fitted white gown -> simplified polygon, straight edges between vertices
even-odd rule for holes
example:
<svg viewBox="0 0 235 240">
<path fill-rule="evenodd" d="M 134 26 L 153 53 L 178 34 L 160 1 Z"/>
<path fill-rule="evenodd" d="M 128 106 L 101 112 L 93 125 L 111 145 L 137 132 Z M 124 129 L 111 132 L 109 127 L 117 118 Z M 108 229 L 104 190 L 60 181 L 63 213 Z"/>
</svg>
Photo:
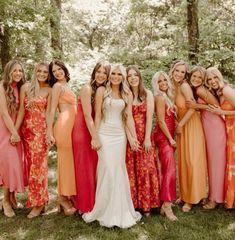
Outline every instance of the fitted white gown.
<svg viewBox="0 0 235 240">
<path fill-rule="evenodd" d="M 126 148 L 126 136 L 122 120 L 122 111 L 125 105 L 124 101 L 121 99 L 112 99 L 108 97 L 105 100 L 105 119 L 102 120 L 99 131 L 99 135 L 102 145 L 101 149 L 98 152 L 97 181 L 96 196 L 94 208 L 90 213 L 83 214 L 83 219 L 87 222 L 91 222 L 95 220 L 99 221 L 100 225 L 107 227 L 117 226 L 121 228 L 127 228 L 133 226 L 141 218 L 141 214 L 135 211 L 131 197 L 129 181 L 125 164 Z"/>
</svg>

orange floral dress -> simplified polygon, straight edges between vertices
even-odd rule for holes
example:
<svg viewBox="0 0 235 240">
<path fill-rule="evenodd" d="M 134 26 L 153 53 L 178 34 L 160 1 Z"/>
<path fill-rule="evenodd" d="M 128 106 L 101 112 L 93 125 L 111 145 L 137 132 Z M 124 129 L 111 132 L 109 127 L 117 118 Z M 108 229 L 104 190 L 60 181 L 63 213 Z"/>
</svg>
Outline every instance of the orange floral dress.
<svg viewBox="0 0 235 240">
<path fill-rule="evenodd" d="M 48 201 L 48 177 L 47 179 L 48 171 L 47 163 L 48 155 L 48 147 L 46 143 L 46 118 L 45 113 L 47 105 L 47 98 L 39 96 L 33 100 L 32 105 L 28 106 L 28 100 L 26 96 L 24 103 L 25 109 L 25 113 L 24 120 L 22 125 L 21 130 L 23 137 L 24 153 L 25 161 L 27 165 L 25 173 L 28 178 L 28 194 L 26 206 L 29 207 L 40 206 L 45 205 Z"/>
<path fill-rule="evenodd" d="M 147 105 L 146 100 L 139 105 L 133 105 L 132 110 L 133 117 L 134 119 L 136 132 L 139 143 L 140 141 L 141 149 L 138 151 L 132 151 L 129 143 L 127 144 L 126 159 L 126 165 L 128 173 L 130 184 L 132 199 L 135 208 L 143 209 L 144 212 L 148 212 L 151 208 L 155 208 L 160 205 L 159 194 L 159 180 L 156 159 L 156 155 L 155 150 L 153 144 L 150 152 L 146 152 L 143 147 L 145 137 L 146 119 Z"/>
<path fill-rule="evenodd" d="M 235 205 L 235 116 L 225 116 L 226 129 L 227 135 L 227 163 L 225 179 L 225 200 L 227 208 L 233 208 Z M 221 104 L 221 108 L 224 110 L 235 110 L 235 106 L 234 108 L 227 100 L 223 100 Z"/>
</svg>

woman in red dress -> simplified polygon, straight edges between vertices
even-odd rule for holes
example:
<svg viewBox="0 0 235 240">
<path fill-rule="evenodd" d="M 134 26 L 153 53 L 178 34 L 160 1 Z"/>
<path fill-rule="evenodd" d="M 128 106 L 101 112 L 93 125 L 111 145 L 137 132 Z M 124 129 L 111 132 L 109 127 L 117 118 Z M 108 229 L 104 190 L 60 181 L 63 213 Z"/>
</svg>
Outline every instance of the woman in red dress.
<svg viewBox="0 0 235 240">
<path fill-rule="evenodd" d="M 154 91 L 155 99 L 155 110 L 156 114 L 157 122 L 154 132 L 154 139 L 156 144 L 158 148 L 158 154 L 161 165 L 161 182 L 160 199 L 163 203 L 161 209 L 161 214 L 165 214 L 168 219 L 172 221 L 176 221 L 177 219 L 172 210 L 171 206 L 171 202 L 176 199 L 176 167 L 174 155 L 174 151 L 176 146 L 176 143 L 174 139 L 175 125 L 175 110 L 174 108 L 172 90 L 170 80 L 167 74 L 162 71 L 158 71 L 153 77 L 152 82 L 152 86 Z"/>
<path fill-rule="evenodd" d="M 133 101 L 132 112 L 134 120 L 137 138 L 141 147 L 137 151 L 133 151 L 129 143 L 127 145 L 126 160 L 126 164 L 129 177 L 131 192 L 133 203 L 135 208 L 142 209 L 144 214 L 149 217 L 151 208 L 155 208 L 160 205 L 159 196 L 159 183 L 157 167 L 155 150 L 151 142 L 152 117 L 154 110 L 154 101 L 152 93 L 143 86 L 143 83 L 139 69 L 135 66 L 131 66 L 127 67 L 127 79 L 131 89 L 133 96 Z"/>
<path fill-rule="evenodd" d="M 32 81 L 23 85 L 20 92 L 20 108 L 16 123 L 16 128 L 18 129 L 22 122 L 21 130 L 24 149 L 25 162 L 28 164 L 25 170 L 28 180 L 28 194 L 26 206 L 33 208 L 27 217 L 29 218 L 33 218 L 39 215 L 43 210 L 45 205 L 48 201 L 48 169 L 47 165 L 48 153 L 49 148 L 46 142 L 46 127 L 47 129 L 46 119 L 50 104 L 51 90 L 48 83 L 49 75 L 48 65 L 44 63 L 40 63 L 35 66 Z"/>
<path fill-rule="evenodd" d="M 80 213 L 84 213 L 89 212 L 93 209 L 95 199 L 96 183 L 96 170 L 98 158 L 96 150 L 98 150 L 101 146 L 101 145 L 94 123 L 94 103 L 95 95 L 96 91 L 99 86 L 105 86 L 109 75 L 110 69 L 110 65 L 105 62 L 98 62 L 94 68 L 92 73 L 90 82 L 82 87 L 79 94 L 78 98 L 77 113 L 73 129 L 72 136 L 73 148 L 75 171 L 76 185 L 77 195 L 73 198 L 75 207 Z"/>
<path fill-rule="evenodd" d="M 11 217 L 16 216 L 12 208 L 17 208 L 17 205 L 15 197 L 15 192 L 24 192 L 23 171 L 23 163 L 21 153 L 21 149 L 20 138 L 14 125 L 16 118 L 18 110 L 19 102 L 19 91 L 22 85 L 25 81 L 25 76 L 23 68 L 21 63 L 16 60 L 12 60 L 7 63 L 4 69 L 2 80 L 0 84 L 0 184 L 3 188 L 4 197 L 2 202 L 2 206 L 4 213 L 5 217 Z"/>
</svg>

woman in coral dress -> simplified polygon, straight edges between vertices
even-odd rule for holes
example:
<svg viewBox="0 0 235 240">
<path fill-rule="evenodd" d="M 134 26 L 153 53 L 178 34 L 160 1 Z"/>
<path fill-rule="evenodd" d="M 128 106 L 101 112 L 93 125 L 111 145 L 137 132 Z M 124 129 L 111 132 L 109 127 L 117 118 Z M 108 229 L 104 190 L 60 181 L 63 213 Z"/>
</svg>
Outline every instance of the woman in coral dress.
<svg viewBox="0 0 235 240">
<path fill-rule="evenodd" d="M 135 212 L 131 197 L 129 181 L 125 163 L 126 149 L 126 137 L 125 126 L 128 126 L 133 137 L 133 128 L 130 124 L 131 109 L 129 103 L 131 100 L 131 96 L 126 81 L 126 75 L 125 68 L 119 64 L 111 67 L 110 78 L 105 91 L 105 87 L 100 87 L 97 91 L 95 100 L 96 102 L 96 108 L 95 125 L 99 132 L 99 136 L 102 146 L 98 152 L 97 181 L 96 196 L 94 208 L 91 212 L 83 214 L 82 218 L 87 222 L 91 222 L 97 220 L 102 226 L 109 227 L 118 226 L 116 227 L 127 228 L 133 226 L 142 217 L 139 213 Z M 136 138 L 132 143 L 137 147 Z"/>
<path fill-rule="evenodd" d="M 215 113 L 220 114 L 225 116 L 225 120 L 227 136 L 227 150 L 226 154 L 227 158 L 227 162 L 225 178 L 225 200 L 227 208 L 234 208 L 235 206 L 235 147 L 235 89 L 231 87 L 225 82 L 221 73 L 216 67 L 211 67 L 206 70 L 207 75 L 206 80 L 207 85 L 211 88 L 215 96 L 219 97 L 221 109 L 216 106 L 210 106 L 211 111 Z"/>
<path fill-rule="evenodd" d="M 20 92 L 20 107 L 16 123 L 16 128 L 18 129 L 22 122 L 21 130 L 24 149 L 24 153 L 25 161 L 27 164 L 26 172 L 28 180 L 28 193 L 26 207 L 33 207 L 27 217 L 30 218 L 40 215 L 48 201 L 48 170 L 47 163 L 49 146 L 46 141 L 46 132 L 47 126 L 46 119 L 50 104 L 51 92 L 48 81 L 49 75 L 48 65 L 44 63 L 40 63 L 35 66 L 32 81 L 23 85 Z"/>
<path fill-rule="evenodd" d="M 176 130 L 177 136 L 178 163 L 179 177 L 180 198 L 185 202 L 182 209 L 183 212 L 187 212 L 191 210 L 193 204 L 199 203 L 202 199 L 206 197 L 206 151 L 204 134 L 199 112 L 191 108 L 187 108 L 186 103 L 187 100 L 194 100 L 192 90 L 186 80 L 188 68 L 186 63 L 182 61 L 178 61 L 172 65 L 170 72 L 170 78 L 172 79 L 175 89 L 175 103 L 177 107 L 178 123 Z"/>
<path fill-rule="evenodd" d="M 4 197 L 2 203 L 2 207 L 4 211 L 4 215 L 8 217 L 12 217 L 16 215 L 13 210 L 17 205 L 15 199 L 15 192 L 24 192 L 23 171 L 23 165 L 21 149 L 20 138 L 14 125 L 16 119 L 19 103 L 19 91 L 22 85 L 25 81 L 25 77 L 24 72 L 22 65 L 19 61 L 13 60 L 6 64 L 3 74 L 2 79 L 0 86 L 0 186 L 3 186 Z"/>
<path fill-rule="evenodd" d="M 130 86 L 133 96 L 132 114 L 134 119 L 136 134 L 140 145 L 140 149 L 136 151 L 133 151 L 129 143 L 127 144 L 126 163 L 129 178 L 132 197 L 133 204 L 136 209 L 142 209 L 144 214 L 149 217 L 151 208 L 155 208 L 160 205 L 159 194 L 159 183 L 155 149 L 151 141 L 152 119 L 154 108 L 154 101 L 152 93 L 144 87 L 140 71 L 136 66 L 132 65 L 132 66 L 127 67 L 127 80 Z"/>
<path fill-rule="evenodd" d="M 168 219 L 172 221 L 176 221 L 177 219 L 172 210 L 172 203 L 170 203 L 176 199 L 176 166 L 175 161 L 174 154 L 176 143 L 174 139 L 175 127 L 175 107 L 173 101 L 172 86 L 169 78 L 167 74 L 162 71 L 158 71 L 153 77 L 152 82 L 152 86 L 154 91 L 155 99 L 155 109 L 157 121 L 154 132 L 154 138 L 156 145 L 158 149 L 158 154 L 159 160 L 161 164 L 161 180 L 160 195 L 160 199 L 163 203 L 161 207 L 161 214 L 165 214 Z"/>
<path fill-rule="evenodd" d="M 71 201 L 71 197 L 76 195 L 76 191 L 75 174 L 73 153 L 72 146 L 72 131 L 75 119 L 76 113 L 76 97 L 70 88 L 67 82 L 68 82 L 70 78 L 68 70 L 64 63 L 58 60 L 53 60 L 49 65 L 50 80 L 50 84 L 53 88 L 52 89 L 52 95 L 50 111 L 48 121 L 48 129 L 47 134 L 49 139 L 51 143 L 55 143 L 57 147 L 57 167 L 58 171 L 57 175 L 58 195 L 58 202 L 59 210 L 63 210 L 66 215 L 70 215 L 74 214 L 76 210 L 73 206 Z M 59 112 L 58 117 L 54 126 L 54 132 L 52 128 L 55 112 L 58 107 Z"/>
<path fill-rule="evenodd" d="M 207 156 L 208 176 L 209 192 L 208 196 L 209 202 L 202 207 L 205 209 L 213 209 L 220 203 L 224 203 L 224 185 L 226 162 L 226 134 L 225 123 L 224 119 L 220 116 L 209 111 L 208 110 L 208 104 L 213 105 L 219 106 L 219 102 L 215 96 L 204 86 L 205 80 L 206 70 L 200 66 L 196 66 L 191 70 L 190 75 L 190 81 L 192 88 L 194 92 L 194 96 L 198 103 L 191 101 L 187 105 L 191 107 L 196 109 L 200 109 L 202 122 L 205 135 L 206 143 Z"/>
<path fill-rule="evenodd" d="M 105 62 L 98 62 L 93 70 L 90 82 L 82 87 L 78 96 L 77 113 L 73 129 L 72 136 L 74 159 L 75 170 L 76 184 L 76 189 L 77 193 L 73 200 L 76 209 L 78 209 L 80 213 L 90 212 L 93 208 L 95 200 L 96 182 L 96 170 L 98 158 L 97 151 L 101 146 L 95 126 L 94 121 L 94 105 L 95 93 L 99 86 L 105 86 L 108 78 L 110 69 L 110 65 Z"/>
</svg>

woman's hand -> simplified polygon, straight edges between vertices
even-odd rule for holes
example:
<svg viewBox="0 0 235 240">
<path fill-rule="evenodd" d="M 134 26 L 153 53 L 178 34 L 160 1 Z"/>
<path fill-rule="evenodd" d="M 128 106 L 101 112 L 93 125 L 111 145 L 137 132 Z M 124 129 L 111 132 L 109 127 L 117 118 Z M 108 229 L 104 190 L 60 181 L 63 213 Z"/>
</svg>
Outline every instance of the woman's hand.
<svg viewBox="0 0 235 240">
<path fill-rule="evenodd" d="M 176 147 L 176 141 L 172 138 L 170 139 L 169 140 L 170 144 L 172 147 Z"/>
<path fill-rule="evenodd" d="M 138 151 L 140 149 L 140 145 L 138 140 L 134 138 L 130 138 L 129 140 L 129 144 L 130 144 L 132 150 L 134 151 Z"/>
<path fill-rule="evenodd" d="M 192 100 L 188 100 L 187 102 L 186 100 L 186 106 L 189 108 L 197 109 L 197 103 L 196 102 Z"/>
<path fill-rule="evenodd" d="M 176 132 L 177 134 L 181 134 L 183 129 L 182 125 L 179 123 L 178 123 L 176 128 Z"/>
<path fill-rule="evenodd" d="M 217 105 L 210 105 L 212 104 L 208 105 L 208 111 L 209 111 L 216 114 L 221 115 L 223 115 L 223 110 Z"/>
<path fill-rule="evenodd" d="M 151 140 L 149 139 L 145 139 L 143 145 L 145 151 L 148 152 L 149 152 L 152 146 L 151 144 Z"/>
<path fill-rule="evenodd" d="M 13 133 L 10 138 L 10 141 L 12 145 L 14 145 L 19 142 L 20 142 L 21 138 L 20 140 L 20 137 L 18 133 Z"/>
<path fill-rule="evenodd" d="M 52 146 L 55 144 L 55 139 L 53 135 L 47 133 L 46 136 L 46 141 L 47 145 Z"/>
<path fill-rule="evenodd" d="M 91 140 L 91 148 L 97 151 L 102 147 L 102 145 L 99 139 L 95 138 Z"/>
</svg>

